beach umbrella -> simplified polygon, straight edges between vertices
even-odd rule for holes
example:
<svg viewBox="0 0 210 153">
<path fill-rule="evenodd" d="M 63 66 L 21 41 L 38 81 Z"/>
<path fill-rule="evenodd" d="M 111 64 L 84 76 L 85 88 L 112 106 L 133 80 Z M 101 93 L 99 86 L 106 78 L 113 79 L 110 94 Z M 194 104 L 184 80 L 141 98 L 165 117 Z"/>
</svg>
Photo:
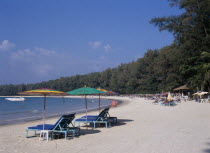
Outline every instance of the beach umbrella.
<svg viewBox="0 0 210 153">
<path fill-rule="evenodd" d="M 196 95 L 201 97 L 200 98 L 204 95 L 209 93 L 207 92 L 200 91 L 200 92 L 195 93 L 192 95 Z"/>
<path fill-rule="evenodd" d="M 194 93 L 193 95 L 197 95 L 201 96 L 205 94 L 208 94 L 208 92 L 196 92 L 198 93 Z"/>
<path fill-rule="evenodd" d="M 88 87 L 84 87 L 82 88 L 76 89 L 72 91 L 68 92 L 67 93 L 71 95 L 84 95 L 85 97 L 85 101 L 86 113 L 86 122 L 87 120 L 87 109 L 88 111 L 87 104 L 87 97 L 85 96 L 89 95 L 94 94 L 107 93 L 104 91 L 98 90 L 94 88 Z"/>
<path fill-rule="evenodd" d="M 99 87 L 99 88 L 96 89 L 99 90 L 106 92 L 106 93 L 110 91 L 107 91 L 109 90 L 103 89 Z"/>
<path fill-rule="evenodd" d="M 119 93 L 112 91 L 108 91 L 109 94 L 119 94 Z"/>
<path fill-rule="evenodd" d="M 18 94 L 22 95 L 35 96 L 44 96 L 44 104 L 43 119 L 43 131 L 45 127 L 46 109 L 46 96 L 63 96 L 68 95 L 64 92 L 58 91 L 52 89 L 46 88 L 40 88 L 42 89 L 31 90 L 18 93 Z"/>
<path fill-rule="evenodd" d="M 169 104 L 170 106 L 170 101 L 174 100 L 173 99 L 169 91 L 167 98 L 168 102 L 169 100 Z"/>
<path fill-rule="evenodd" d="M 167 98 L 168 101 L 172 101 L 173 99 L 169 91 Z"/>
<path fill-rule="evenodd" d="M 104 93 L 102 94 L 118 94 L 118 93 L 111 91 L 109 91 L 105 89 L 103 89 L 99 87 L 99 88 L 96 89 L 99 90 L 106 92 Z M 99 94 L 99 114 L 100 112 L 100 92 Z"/>
<path fill-rule="evenodd" d="M 107 92 L 104 94 L 119 94 L 117 92 L 111 91 L 104 89 L 100 88 L 96 88 L 99 90 Z"/>
</svg>

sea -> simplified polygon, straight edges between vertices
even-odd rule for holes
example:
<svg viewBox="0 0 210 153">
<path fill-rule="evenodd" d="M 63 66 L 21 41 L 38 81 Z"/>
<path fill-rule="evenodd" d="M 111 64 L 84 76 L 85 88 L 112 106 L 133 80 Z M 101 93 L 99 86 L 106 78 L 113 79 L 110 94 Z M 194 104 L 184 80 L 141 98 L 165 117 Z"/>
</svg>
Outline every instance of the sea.
<svg viewBox="0 0 210 153">
<path fill-rule="evenodd" d="M 24 97 L 27 99 L 24 101 L 9 101 L 5 99 L 7 97 L 0 97 L 0 126 L 10 124 L 25 122 L 29 121 L 38 120 L 43 118 L 44 102 L 44 98 L 42 97 Z M 47 97 L 46 100 L 46 118 L 49 118 L 59 116 L 66 114 L 75 113 L 79 113 L 86 112 L 85 105 L 85 99 L 83 98 L 71 98 L 51 97 Z M 87 98 L 87 103 L 88 111 L 97 110 L 99 109 L 99 99 L 97 98 Z M 102 109 L 111 106 L 111 100 L 105 99 L 100 99 L 101 110 Z"/>
</svg>

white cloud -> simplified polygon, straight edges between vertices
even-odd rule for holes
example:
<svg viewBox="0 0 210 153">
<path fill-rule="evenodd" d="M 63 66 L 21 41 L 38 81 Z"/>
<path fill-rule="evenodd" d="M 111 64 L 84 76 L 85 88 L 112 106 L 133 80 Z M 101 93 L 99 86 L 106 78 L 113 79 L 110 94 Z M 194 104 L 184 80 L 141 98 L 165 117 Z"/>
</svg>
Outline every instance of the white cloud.
<svg viewBox="0 0 210 153">
<path fill-rule="evenodd" d="M 27 59 L 25 58 L 32 58 L 30 57 L 36 58 L 45 56 L 43 57 L 49 57 L 56 56 L 56 52 L 52 50 L 41 48 L 36 47 L 33 49 L 29 49 L 19 50 L 15 52 L 12 53 L 11 56 L 13 59 L 19 59 L 17 58 L 21 59 L 21 58 L 25 60 Z"/>
<path fill-rule="evenodd" d="M 53 50 L 52 50 L 41 48 L 35 47 L 35 51 L 41 55 L 49 56 L 53 56 L 57 53 Z"/>
<path fill-rule="evenodd" d="M 100 48 L 104 49 L 105 52 L 110 52 L 108 51 L 112 50 L 112 48 L 110 44 L 104 44 L 100 41 L 95 41 L 93 42 L 89 42 L 89 46 L 93 49 L 97 49 Z"/>
<path fill-rule="evenodd" d="M 29 76 L 33 74 L 33 77 L 38 79 L 39 77 L 42 78 L 48 78 L 52 76 L 56 70 L 58 71 L 57 65 L 61 63 L 66 60 L 68 60 L 64 57 L 69 57 L 69 56 L 56 53 L 54 50 L 47 49 L 43 48 L 35 47 L 36 48 L 28 49 L 18 50 L 11 52 L 9 62 L 10 60 L 11 68 L 12 69 L 17 69 L 17 65 L 22 68 L 18 71 L 24 71 L 24 74 Z"/>
<path fill-rule="evenodd" d="M 72 55 L 68 52 L 59 52 L 49 49 L 37 47 L 31 48 L 21 49 L 15 48 L 14 49 L 14 45 L 6 48 L 11 48 L 13 47 L 12 51 L 7 53 L 0 56 L 0 64 L 3 66 L 0 71 L 4 72 L 2 78 L 3 82 L 0 82 L 0 84 L 11 83 L 25 83 L 40 82 L 46 80 L 56 79 L 62 76 L 69 76 L 77 74 L 84 74 L 92 72 L 101 71 L 105 69 L 106 67 L 110 67 L 114 65 L 113 61 L 109 61 L 109 57 L 102 54 L 99 58 L 93 58 L 87 59 L 81 56 L 76 56 L 72 57 Z M 91 42 L 92 47 L 99 48 L 103 51 L 104 50 L 110 50 L 111 46 L 108 44 L 106 45 L 99 41 Z M 5 42 L 0 43 L 1 47 L 4 46 L 11 46 L 7 44 L 13 44 L 8 41 L 3 41 Z"/>
<path fill-rule="evenodd" d="M 0 51 L 7 51 L 12 49 L 15 48 L 15 44 L 10 42 L 7 40 L 3 40 L 1 44 L 0 42 Z"/>
<path fill-rule="evenodd" d="M 106 44 L 104 47 L 105 51 L 107 52 L 111 50 L 112 49 L 110 45 L 111 44 Z"/>
<path fill-rule="evenodd" d="M 99 48 L 102 44 L 103 43 L 99 41 L 95 41 L 93 42 L 89 42 L 90 47 L 94 49 L 95 49 Z"/>
<path fill-rule="evenodd" d="M 21 58 L 24 57 L 24 58 L 29 56 L 32 57 L 30 56 L 35 56 L 35 53 L 29 49 L 25 49 L 23 50 L 19 50 L 15 52 L 12 53 L 11 56 L 13 59 Z"/>
</svg>

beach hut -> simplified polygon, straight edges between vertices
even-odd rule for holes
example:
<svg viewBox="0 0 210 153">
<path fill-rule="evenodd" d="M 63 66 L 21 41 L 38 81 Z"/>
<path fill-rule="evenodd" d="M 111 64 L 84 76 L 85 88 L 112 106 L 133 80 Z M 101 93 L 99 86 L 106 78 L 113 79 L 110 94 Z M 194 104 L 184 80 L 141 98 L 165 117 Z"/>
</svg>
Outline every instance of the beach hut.
<svg viewBox="0 0 210 153">
<path fill-rule="evenodd" d="M 176 93 L 176 91 L 180 93 L 181 93 L 182 97 L 184 96 L 184 92 L 192 90 L 193 89 L 190 89 L 187 85 L 186 83 L 185 85 L 183 85 L 172 90 L 175 91 Z M 185 94 L 186 94 L 186 93 L 185 92 Z"/>
<path fill-rule="evenodd" d="M 190 89 L 187 85 L 186 83 L 185 85 L 183 85 L 172 90 L 176 91 L 185 90 L 190 90 Z"/>
</svg>

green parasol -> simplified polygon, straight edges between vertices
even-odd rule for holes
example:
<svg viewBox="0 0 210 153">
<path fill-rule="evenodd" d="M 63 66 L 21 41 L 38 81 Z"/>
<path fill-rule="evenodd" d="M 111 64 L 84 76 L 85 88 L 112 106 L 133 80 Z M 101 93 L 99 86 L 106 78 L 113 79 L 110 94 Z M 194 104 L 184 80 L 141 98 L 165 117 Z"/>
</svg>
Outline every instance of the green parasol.
<svg viewBox="0 0 210 153">
<path fill-rule="evenodd" d="M 85 95 L 85 99 L 86 113 L 86 122 L 87 120 L 87 108 L 88 110 L 87 105 L 87 99 L 86 95 L 96 94 L 105 93 L 107 92 L 99 90 L 98 90 L 94 88 L 88 87 L 84 87 L 82 88 L 76 89 L 72 91 L 68 92 L 67 93 L 71 95 Z"/>
<path fill-rule="evenodd" d="M 72 91 L 68 92 L 67 93 L 71 95 L 88 95 L 93 94 L 106 93 L 105 91 L 101 91 L 94 88 L 88 87 L 84 87 L 82 88 L 76 89 Z"/>
</svg>

